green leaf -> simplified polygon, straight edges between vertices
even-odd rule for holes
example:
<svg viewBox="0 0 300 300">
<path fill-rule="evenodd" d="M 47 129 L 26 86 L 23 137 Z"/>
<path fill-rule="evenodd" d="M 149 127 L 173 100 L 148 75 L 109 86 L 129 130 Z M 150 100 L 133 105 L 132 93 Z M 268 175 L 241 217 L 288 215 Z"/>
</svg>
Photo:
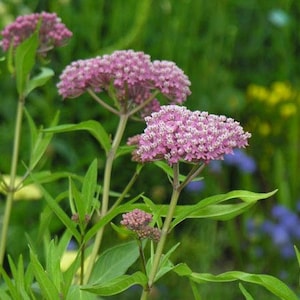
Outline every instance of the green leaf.
<svg viewBox="0 0 300 300">
<path fill-rule="evenodd" d="M 43 187 L 41 186 L 42 191 L 46 201 L 49 206 L 54 212 L 57 216 L 62 222 L 72 233 L 76 240 L 79 242 L 81 241 L 81 236 L 77 229 L 76 230 L 76 226 L 74 223 L 71 219 L 63 210 L 57 203 Z"/>
<path fill-rule="evenodd" d="M 82 130 L 88 131 L 99 143 L 103 148 L 107 154 L 111 147 L 111 142 L 110 138 L 108 134 L 99 122 L 92 120 L 87 120 L 89 121 L 84 121 L 78 124 L 66 124 L 53 127 L 45 129 L 44 131 L 46 132 L 61 133 L 68 132 L 72 132 Z"/>
<path fill-rule="evenodd" d="M 54 72 L 52 69 L 43 67 L 42 69 L 41 67 L 41 72 L 37 75 L 29 80 L 25 91 L 25 96 L 26 96 L 33 90 L 38 87 L 40 87 L 44 85 L 50 78 L 54 76 Z"/>
<path fill-rule="evenodd" d="M 37 182 L 41 184 L 44 183 L 48 183 L 56 181 L 63 178 L 70 178 L 75 179 L 81 182 L 83 178 L 75 174 L 68 172 L 64 172 L 66 171 L 52 173 L 51 171 L 47 170 L 44 171 L 32 173 L 32 175 L 24 180 L 24 185 L 26 185 Z"/>
<path fill-rule="evenodd" d="M 174 269 L 175 266 L 174 265 L 169 259 L 172 253 L 177 249 L 180 244 L 181 243 L 178 243 L 172 247 L 166 254 L 162 256 L 157 274 L 156 274 L 154 282 L 155 282 L 167 273 Z M 149 259 L 147 265 L 148 275 L 151 267 L 151 262 Z"/>
<path fill-rule="evenodd" d="M 31 71 L 35 63 L 36 52 L 39 44 L 38 31 L 35 31 L 29 38 L 24 41 L 16 48 L 15 55 L 15 61 L 16 81 L 17 89 L 19 96 L 24 96 L 27 82 Z"/>
<path fill-rule="evenodd" d="M 8 296 L 6 292 L 0 289 L 0 299 L 5 300 L 11 300 L 13 299 L 9 296 Z"/>
<path fill-rule="evenodd" d="M 4 281 L 7 286 L 10 293 L 12 297 L 12 299 L 17 300 L 23 300 L 17 292 L 16 287 L 12 280 L 11 279 L 7 274 L 3 268 L 4 267 L 0 266 L 0 274 L 1 274 Z"/>
<path fill-rule="evenodd" d="M 73 214 L 74 212 L 74 204 L 72 203 L 75 203 L 76 209 L 75 207 L 75 212 L 77 212 L 80 220 L 80 225 L 84 223 L 85 215 L 86 214 L 84 201 L 85 201 L 82 194 L 81 194 L 72 180 L 70 178 L 69 183 L 69 198 L 70 204 L 72 211 Z"/>
<path fill-rule="evenodd" d="M 86 290 L 96 294 L 100 296 L 108 296 L 117 294 L 122 292 L 126 290 L 130 287 L 134 285 L 138 285 L 145 286 L 147 282 L 147 278 L 145 274 L 141 272 L 137 272 L 131 275 L 123 275 L 103 284 L 91 286 L 85 286 L 81 289 Z"/>
<path fill-rule="evenodd" d="M 91 213 L 95 195 L 97 187 L 97 179 L 98 173 L 97 175 L 98 164 L 97 159 L 94 159 L 89 168 L 84 178 L 82 186 L 82 196 L 84 200 L 85 208 L 85 213 Z"/>
<path fill-rule="evenodd" d="M 244 296 L 246 300 L 254 300 L 254 299 L 251 295 L 241 283 L 239 283 L 239 287 Z"/>
<path fill-rule="evenodd" d="M 130 242 L 121 244 L 113 247 L 107 250 L 100 256 L 96 262 L 92 273 L 90 278 L 89 283 L 98 284 L 103 284 L 109 282 L 114 279 L 124 274 L 131 265 L 138 259 L 139 255 L 138 245 L 135 240 Z"/>
<path fill-rule="evenodd" d="M 218 275 L 214 275 L 206 273 L 193 273 L 189 275 L 190 279 L 198 283 L 211 282 L 230 282 L 240 280 L 246 282 L 253 283 L 262 286 L 278 297 L 283 300 L 297 300 L 298 298 L 294 292 L 284 283 L 277 278 L 270 275 L 260 274 L 253 274 L 237 271 L 230 271 Z"/>
<path fill-rule="evenodd" d="M 98 296 L 87 291 L 82 290 L 79 285 L 73 285 L 69 290 L 67 296 L 66 295 L 66 300 L 75 300 L 73 299 L 80 300 L 101 300 L 97 297 Z"/>
<path fill-rule="evenodd" d="M 212 218 L 220 220 L 226 220 L 231 218 L 243 212 L 247 209 L 253 205 L 259 200 L 265 199 L 275 194 L 277 190 L 267 193 L 256 193 L 248 191 L 240 190 L 236 190 L 225 194 L 221 194 L 212 196 L 199 201 L 197 204 L 188 206 L 177 206 L 175 213 L 175 218 L 172 223 L 170 227 L 175 227 L 179 223 L 188 218 Z M 220 203 L 233 199 L 240 199 L 243 203 L 232 204 L 220 205 Z"/>
<path fill-rule="evenodd" d="M 169 166 L 166 162 L 162 161 L 155 161 L 154 164 L 165 172 L 169 177 L 173 178 L 174 174 L 173 168 Z M 179 178 L 180 182 L 183 182 L 185 180 L 186 176 L 185 176 L 181 174 L 180 173 Z M 199 178 L 198 179 L 199 181 Z"/>
<path fill-rule="evenodd" d="M 176 265 L 173 269 L 173 271 L 174 271 L 180 276 L 188 276 L 192 274 L 192 270 L 189 268 L 187 264 L 183 263 L 180 263 Z"/>
<path fill-rule="evenodd" d="M 295 245 L 294 247 L 295 251 L 298 263 L 298 264 L 300 268 L 300 253 L 297 247 Z"/>
<path fill-rule="evenodd" d="M 16 266 L 14 262 L 10 256 L 8 256 L 8 259 L 10 268 L 12 275 L 13 280 L 14 278 L 15 286 L 15 290 L 17 291 L 20 298 L 25 300 L 28 299 L 30 300 L 29 297 L 26 292 L 26 289 L 24 277 L 24 268 L 23 259 L 22 255 L 20 255 L 18 261 L 18 265 Z"/>
<path fill-rule="evenodd" d="M 61 290 L 62 274 L 60 268 L 60 262 L 61 254 L 58 250 L 56 245 L 55 244 L 54 240 L 49 241 L 51 242 L 45 245 L 46 253 L 46 271 L 48 275 L 50 280 L 52 281 L 54 285 L 59 291 Z"/>
<path fill-rule="evenodd" d="M 125 145 L 127 146 L 120 146 L 117 150 L 115 158 L 117 158 L 124 155 L 131 154 L 134 149 L 137 147 L 133 146 L 129 146 Z"/>
<path fill-rule="evenodd" d="M 55 286 L 53 282 L 49 277 L 38 260 L 37 256 L 35 255 L 31 249 L 30 250 L 30 258 L 32 265 L 34 274 L 37 281 L 41 289 L 43 295 L 43 299 L 52 300 L 56 300 L 60 298 L 59 292 Z"/>
<path fill-rule="evenodd" d="M 35 166 L 36 166 L 47 149 L 50 143 L 53 136 L 53 134 L 51 133 L 44 133 L 42 129 L 38 131 L 33 121 L 28 113 L 26 112 L 27 119 L 30 127 L 31 135 L 31 147 L 32 145 L 31 152 L 29 166 L 29 170 L 33 170 Z M 53 125 L 57 124 L 59 118 L 59 114 L 57 113 L 54 118 L 52 122 L 52 126 Z"/>
</svg>

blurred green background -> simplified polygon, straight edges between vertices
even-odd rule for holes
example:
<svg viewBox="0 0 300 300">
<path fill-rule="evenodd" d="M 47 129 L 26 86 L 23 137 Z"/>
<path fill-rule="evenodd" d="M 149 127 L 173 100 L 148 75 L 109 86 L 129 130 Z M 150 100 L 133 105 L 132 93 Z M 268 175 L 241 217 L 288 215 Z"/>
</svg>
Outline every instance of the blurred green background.
<svg viewBox="0 0 300 300">
<path fill-rule="evenodd" d="M 279 192 L 272 198 L 258 205 L 245 215 L 233 221 L 218 223 L 211 221 L 193 221 L 184 223 L 174 234 L 173 241 L 183 242 L 178 253 L 173 258 L 175 262 L 185 261 L 198 272 L 220 272 L 233 269 L 255 272 L 265 272 L 282 278 L 298 292 L 298 266 L 295 256 L 282 256 L 280 251 L 283 244 L 274 239 L 277 232 L 264 237 L 268 232 L 261 225 L 271 220 L 276 227 L 283 228 L 277 215 L 272 213 L 276 207 L 285 207 L 289 213 L 285 218 L 298 220 L 291 225 L 300 232 L 300 222 L 297 214 L 300 198 L 300 186 L 298 178 L 300 163 L 299 111 L 300 105 L 299 89 L 300 73 L 299 55 L 300 45 L 300 1 L 296 0 L 139 0 L 59 0 L 39 1 L 1 0 L 0 5 L 0 28 L 5 27 L 19 15 L 43 11 L 56 12 L 74 35 L 67 46 L 56 50 L 52 54 L 50 67 L 54 69 L 56 75 L 47 86 L 31 94 L 26 106 L 38 125 L 48 127 L 58 109 L 60 113 L 60 124 L 78 122 L 90 119 L 100 120 L 111 133 L 117 120 L 98 106 L 87 95 L 63 101 L 57 92 L 56 84 L 63 69 L 74 60 L 93 57 L 121 49 L 131 49 L 145 51 L 154 59 L 174 61 L 190 77 L 192 94 L 185 104 L 191 109 L 206 110 L 211 113 L 224 114 L 238 120 L 252 135 L 249 146 L 244 155 L 255 166 L 251 170 L 244 165 L 245 160 L 232 163 L 222 163 L 204 171 L 204 184 L 185 190 L 182 203 L 193 203 L 206 196 L 235 189 L 248 189 L 254 191 L 264 192 L 279 188 Z M 103 162 L 102 153 L 92 138 L 85 133 L 56 135 L 40 168 L 55 171 L 69 171 L 84 174 L 93 157 L 99 157 L 100 170 Z M 5 174 L 9 172 L 16 103 L 16 94 L 13 81 L 8 74 L 5 62 L 1 62 L 0 85 L 1 94 L 0 125 L 0 171 Z M 14 211 L 10 246 L 10 252 L 16 256 L 27 249 L 26 240 L 22 235 L 25 226 L 30 234 L 34 234 L 39 214 L 44 204 L 40 203 L 33 206 L 31 202 L 19 202 Z M 167 202 L 170 191 L 168 181 L 161 172 L 153 167 L 147 167 L 135 187 L 135 193 L 143 191 L 157 202 Z M 174 275 L 163 280 L 158 291 L 158 299 L 192 299 L 192 293 L 185 282 Z M 237 284 L 214 284 L 201 287 L 202 299 L 239 299 Z M 127 157 L 117 162 L 114 172 L 117 179 L 113 185 L 113 190 L 121 190 L 134 166 Z M 27 161 L 29 138 L 26 129 L 22 138 L 22 160 Z M 141 132 L 144 124 L 132 122 L 129 126 L 128 136 Z M 54 194 L 66 186 L 67 182 L 59 182 L 48 187 Z M 251 286 L 255 299 L 265 299 L 264 291 Z M 300 246 L 297 235 L 289 237 L 288 242 Z M 53 232 L 59 232 L 61 224 L 53 224 Z M 249 222 L 253 222 L 256 232 L 249 231 Z M 25 170 L 21 165 L 20 174 Z"/>
</svg>

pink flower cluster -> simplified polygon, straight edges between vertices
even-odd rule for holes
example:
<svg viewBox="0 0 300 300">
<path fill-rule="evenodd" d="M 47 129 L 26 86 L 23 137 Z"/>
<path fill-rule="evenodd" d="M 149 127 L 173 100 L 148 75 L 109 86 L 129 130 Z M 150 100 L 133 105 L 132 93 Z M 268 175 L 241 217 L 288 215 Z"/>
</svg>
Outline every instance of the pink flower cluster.
<svg viewBox="0 0 300 300">
<path fill-rule="evenodd" d="M 139 209 L 134 209 L 134 210 L 128 213 L 122 215 L 122 220 L 120 223 L 137 234 L 138 238 L 142 239 L 147 238 L 149 238 L 155 241 L 158 241 L 160 237 L 160 231 L 158 228 L 150 227 L 149 224 L 152 220 L 152 215 L 143 211 Z"/>
<path fill-rule="evenodd" d="M 158 90 L 166 96 L 171 102 L 180 104 L 186 100 L 187 96 L 191 93 L 189 88 L 190 82 L 185 74 L 174 63 L 165 61 L 157 61 L 151 62 L 150 56 L 142 52 L 138 52 L 131 50 L 114 51 L 111 55 L 105 55 L 94 58 L 76 61 L 67 66 L 60 76 L 60 81 L 57 85 L 59 93 L 64 98 L 73 98 L 82 94 L 90 87 L 94 92 L 111 91 L 111 86 L 113 86 L 115 95 L 120 104 L 126 103 L 129 110 L 140 105 L 150 98 L 154 90 Z M 152 99 L 144 109 L 142 114 L 146 115 L 153 111 L 158 111 L 160 106 L 157 99 Z"/>
<path fill-rule="evenodd" d="M 68 39 L 72 36 L 72 32 L 62 23 L 55 13 L 41 12 L 43 13 L 35 13 L 28 15 L 23 16 L 19 16 L 14 22 L 9 25 L 5 27 L 1 34 L 3 36 L 2 43 L 2 47 L 4 51 L 7 51 L 12 43 L 14 48 L 15 48 L 22 42 L 34 33 L 37 28 L 37 24 L 41 19 L 41 26 L 39 32 L 39 37 L 40 41 L 39 50 L 41 52 L 45 52 L 54 47 L 54 46 L 58 47 L 64 45 Z"/>
<path fill-rule="evenodd" d="M 177 163 L 181 160 L 191 162 L 202 162 L 207 163 L 212 160 L 217 160 L 222 159 L 225 154 L 232 153 L 234 148 L 240 148 L 248 145 L 247 139 L 251 137 L 249 132 L 244 132 L 239 123 L 231 118 L 227 118 L 224 116 L 220 116 L 199 111 L 191 111 L 184 107 L 175 105 L 161 106 L 160 111 L 152 113 L 152 115 L 145 118 L 147 127 L 139 137 L 131 140 L 137 142 L 137 148 L 134 154 L 134 158 L 143 162 L 147 162 L 160 159 L 166 159 L 170 165 Z"/>
</svg>

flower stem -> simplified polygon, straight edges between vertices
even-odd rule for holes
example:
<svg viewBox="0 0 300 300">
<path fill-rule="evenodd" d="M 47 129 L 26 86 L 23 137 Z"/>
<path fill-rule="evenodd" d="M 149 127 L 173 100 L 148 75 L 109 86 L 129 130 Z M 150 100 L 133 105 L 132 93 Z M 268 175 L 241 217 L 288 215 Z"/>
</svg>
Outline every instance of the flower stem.
<svg viewBox="0 0 300 300">
<path fill-rule="evenodd" d="M 88 88 L 87 91 L 95 101 L 99 102 L 98 103 L 109 111 L 113 113 L 114 114 L 118 115 L 120 114 L 118 110 L 115 109 L 109 105 L 97 96 L 94 91 L 90 88 Z"/>
<path fill-rule="evenodd" d="M 170 229 L 171 222 L 176 208 L 177 202 L 179 198 L 181 189 L 179 183 L 179 165 L 176 163 L 173 167 L 174 175 L 173 186 L 173 190 L 169 207 L 163 226 L 160 239 L 158 243 L 154 257 L 153 263 L 150 272 L 147 285 L 150 289 L 153 285 L 159 266 L 168 234 Z M 146 300 L 148 296 L 150 290 L 147 288 L 145 288 L 141 296 L 140 300 Z"/>
<path fill-rule="evenodd" d="M 16 117 L 13 150 L 10 175 L 10 181 L 8 185 L 8 189 L 7 194 L 4 214 L 1 234 L 0 247 L 0 266 L 4 265 L 3 264 L 6 248 L 7 237 L 10 218 L 14 197 L 15 191 L 15 182 L 17 170 L 19 151 L 21 134 L 24 103 L 25 102 L 23 97 L 20 97 L 18 103 Z"/>
<path fill-rule="evenodd" d="M 125 130 L 127 122 L 129 117 L 128 114 L 121 114 L 117 130 L 113 141 L 112 146 L 107 156 L 105 167 L 103 183 L 103 187 L 101 209 L 101 216 L 102 218 L 107 214 L 109 202 L 109 197 L 111 177 L 113 162 L 115 158 L 116 152 L 119 146 Z M 104 226 L 99 229 L 96 235 L 89 263 L 85 274 L 84 283 L 87 283 L 91 274 L 98 252 L 100 248 L 104 231 Z"/>
</svg>

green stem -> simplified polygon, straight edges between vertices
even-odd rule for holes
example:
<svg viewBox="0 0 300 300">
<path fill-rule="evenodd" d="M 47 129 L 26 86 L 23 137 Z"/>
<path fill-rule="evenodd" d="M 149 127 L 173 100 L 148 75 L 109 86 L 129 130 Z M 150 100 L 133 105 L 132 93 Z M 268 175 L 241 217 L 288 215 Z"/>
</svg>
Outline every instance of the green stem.
<svg viewBox="0 0 300 300">
<path fill-rule="evenodd" d="M 109 105 L 97 96 L 92 89 L 88 88 L 87 91 L 95 101 L 99 102 L 98 103 L 109 111 L 113 113 L 114 114 L 119 115 L 120 113 L 120 112 Z"/>
<path fill-rule="evenodd" d="M 133 109 L 129 112 L 130 116 L 134 115 L 134 114 L 142 109 L 152 101 L 159 93 L 159 91 L 157 90 L 155 91 L 151 94 L 149 98 L 144 101 L 139 105 Z"/>
<path fill-rule="evenodd" d="M 121 114 L 116 134 L 113 141 L 112 146 L 107 156 L 105 167 L 103 183 L 103 187 L 101 209 L 101 216 L 102 218 L 107 214 L 109 202 L 109 197 L 111 177 L 113 162 L 115 158 L 116 152 L 119 146 L 124 133 L 129 116 L 126 114 Z M 87 283 L 91 274 L 99 249 L 100 248 L 104 230 L 104 226 L 99 229 L 97 233 L 94 243 L 90 259 L 84 279 L 84 283 Z"/>
<path fill-rule="evenodd" d="M 146 288 L 148 287 L 151 289 L 155 280 L 156 275 L 159 268 L 159 266 L 168 234 L 170 229 L 171 222 L 173 218 L 177 203 L 180 195 L 179 172 L 179 165 L 175 164 L 173 167 L 174 173 L 173 190 L 169 207 L 163 226 L 160 239 L 157 246 L 151 270 L 149 275 L 148 282 L 147 286 L 143 291 L 140 300 L 147 300 L 150 289 Z"/>
<path fill-rule="evenodd" d="M 82 236 L 81 241 L 80 259 L 81 268 L 80 271 L 80 285 L 84 284 L 83 283 L 84 277 L 84 271 L 85 255 L 85 243 L 83 242 L 84 238 L 84 236 Z"/>
<path fill-rule="evenodd" d="M 139 238 L 137 241 L 138 243 L 139 251 L 142 267 L 142 269 L 145 275 L 147 275 L 146 265 L 146 261 L 143 248 L 142 242 Z M 149 290 L 149 287 L 146 287 L 147 290 Z"/>
<path fill-rule="evenodd" d="M 14 138 L 13 150 L 11 166 L 10 177 L 9 187 L 7 193 L 6 201 L 1 234 L 0 247 L 0 265 L 2 267 L 5 254 L 8 230 L 10 219 L 11 212 L 14 198 L 15 190 L 15 183 L 17 170 L 19 151 L 21 134 L 24 103 L 24 98 L 20 97 L 18 102 L 16 118 Z"/>
<path fill-rule="evenodd" d="M 109 212 L 113 211 L 123 200 L 137 179 L 141 170 L 142 166 L 143 165 L 139 165 L 136 170 L 131 179 L 125 188 L 120 196 L 109 210 Z"/>
</svg>

